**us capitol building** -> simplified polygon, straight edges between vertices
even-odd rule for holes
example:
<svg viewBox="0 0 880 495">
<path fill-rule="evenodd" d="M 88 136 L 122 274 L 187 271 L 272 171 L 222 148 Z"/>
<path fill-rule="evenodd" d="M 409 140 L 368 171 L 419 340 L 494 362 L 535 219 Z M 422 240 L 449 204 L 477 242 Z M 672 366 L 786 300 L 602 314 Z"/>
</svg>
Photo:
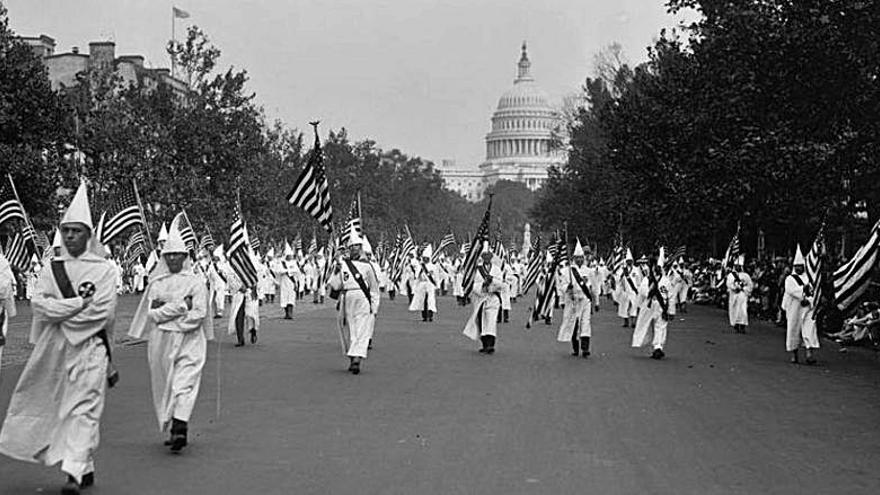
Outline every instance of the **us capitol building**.
<svg viewBox="0 0 880 495">
<path fill-rule="evenodd" d="M 488 187 L 500 180 L 508 180 L 524 183 L 531 191 L 540 188 L 548 177 L 548 168 L 552 165 L 560 165 L 565 162 L 565 152 L 551 149 L 552 132 L 561 124 L 559 112 L 550 105 L 548 96 L 535 82 L 530 70 L 531 66 L 524 42 L 513 87 L 502 95 L 491 120 L 491 130 L 486 136 L 486 159 L 477 169 L 456 166 L 453 160 L 444 160 L 438 171 L 444 179 L 447 189 L 457 192 L 470 201 L 480 201 Z"/>
</svg>

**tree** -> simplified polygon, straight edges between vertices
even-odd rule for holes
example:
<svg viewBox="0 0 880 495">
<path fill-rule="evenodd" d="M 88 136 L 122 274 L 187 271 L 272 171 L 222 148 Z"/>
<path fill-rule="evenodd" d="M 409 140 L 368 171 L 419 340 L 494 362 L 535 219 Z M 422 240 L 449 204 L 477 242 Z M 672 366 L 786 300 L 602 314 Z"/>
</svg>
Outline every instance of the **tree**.
<svg viewBox="0 0 880 495">
<path fill-rule="evenodd" d="M 56 222 L 54 192 L 58 184 L 56 180 L 58 157 L 63 153 L 62 144 L 64 114 L 58 98 L 52 90 L 45 67 L 29 46 L 16 38 L 15 33 L 10 30 L 6 8 L 0 3 L 0 180 L 6 181 L 6 173 L 12 175 L 25 208 L 38 228 L 43 228 Z"/>
</svg>

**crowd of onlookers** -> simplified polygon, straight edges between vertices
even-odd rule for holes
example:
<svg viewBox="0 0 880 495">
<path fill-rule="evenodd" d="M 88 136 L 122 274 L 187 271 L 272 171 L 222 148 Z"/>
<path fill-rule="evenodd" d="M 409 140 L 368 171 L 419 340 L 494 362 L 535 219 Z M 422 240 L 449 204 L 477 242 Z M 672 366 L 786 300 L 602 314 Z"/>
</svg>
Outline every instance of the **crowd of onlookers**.
<svg viewBox="0 0 880 495">
<path fill-rule="evenodd" d="M 873 283 L 861 300 L 867 302 L 862 302 L 845 312 L 841 312 L 832 302 L 833 292 L 831 272 L 827 271 L 823 274 L 822 301 L 817 312 L 818 330 L 843 346 L 854 343 L 861 343 L 880 349 L 880 284 Z M 784 290 L 785 279 L 791 272 L 791 260 L 784 258 L 753 260 L 746 263 L 745 270 L 752 278 L 753 288 L 749 300 L 749 315 L 753 318 L 773 322 L 780 327 L 785 327 L 785 316 L 780 307 Z M 723 308 L 727 307 L 727 290 L 724 283 L 724 273 L 721 261 L 710 259 L 693 266 L 694 282 L 691 296 L 694 302 L 700 304 L 711 304 Z M 824 262 L 824 267 L 837 267 L 845 261 L 832 259 Z"/>
</svg>

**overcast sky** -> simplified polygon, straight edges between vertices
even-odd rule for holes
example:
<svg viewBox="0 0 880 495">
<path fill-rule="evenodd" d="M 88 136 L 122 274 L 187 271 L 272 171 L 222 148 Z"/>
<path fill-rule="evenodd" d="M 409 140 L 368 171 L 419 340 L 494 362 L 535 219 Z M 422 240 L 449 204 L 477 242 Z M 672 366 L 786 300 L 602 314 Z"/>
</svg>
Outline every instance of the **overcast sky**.
<svg viewBox="0 0 880 495">
<path fill-rule="evenodd" d="M 630 62 L 644 61 L 647 47 L 663 27 L 675 26 L 679 20 L 666 14 L 662 0 L 183 0 L 6 0 L 12 29 L 21 35 L 49 35 L 57 41 L 56 53 L 68 52 L 73 45 L 86 52 L 89 41 L 115 40 L 118 54 L 142 54 L 153 68 L 170 66 L 163 47 L 171 35 L 171 5 L 189 12 L 191 18 L 177 21 L 178 40 L 189 24 L 198 24 L 221 50 L 220 68 L 231 66 L 249 71 L 251 87 L 270 119 L 280 118 L 291 128 L 308 129 L 308 120 L 321 119 L 323 131 L 345 127 L 354 139 L 373 138 L 384 149 L 396 148 L 438 162 L 454 158 L 459 166 L 477 166 L 484 158 L 484 138 L 499 96 L 512 85 L 522 41 L 527 40 L 534 77 L 555 100 L 580 89 L 585 78 L 593 72 L 593 56 L 612 41 L 621 43 Z"/>
</svg>

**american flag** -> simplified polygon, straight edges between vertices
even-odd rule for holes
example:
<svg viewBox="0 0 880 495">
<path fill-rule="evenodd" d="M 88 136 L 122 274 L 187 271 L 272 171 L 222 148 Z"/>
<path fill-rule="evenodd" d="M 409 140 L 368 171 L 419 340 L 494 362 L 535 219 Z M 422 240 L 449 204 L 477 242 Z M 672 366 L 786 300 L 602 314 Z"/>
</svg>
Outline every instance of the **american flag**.
<svg viewBox="0 0 880 495">
<path fill-rule="evenodd" d="M 854 255 L 848 262 L 838 268 L 833 275 L 834 299 L 839 309 L 844 310 L 858 299 L 870 285 L 873 272 L 880 258 L 880 220 L 872 229 L 869 239 Z"/>
<path fill-rule="evenodd" d="M 253 253 L 258 253 L 261 243 L 259 239 L 256 235 L 255 233 L 250 236 L 250 245 Z"/>
<path fill-rule="evenodd" d="M 728 246 L 725 256 L 723 266 L 725 270 L 730 270 L 732 267 L 736 259 L 741 253 L 740 238 L 739 240 L 740 230 L 740 224 L 738 224 L 737 229 Z"/>
<path fill-rule="evenodd" d="M 0 226 L 9 220 L 19 219 L 26 222 L 26 215 L 23 207 L 14 191 L 14 185 L 11 176 L 8 175 L 9 184 L 5 184 L 0 185 Z"/>
<path fill-rule="evenodd" d="M 175 223 L 187 248 L 191 253 L 195 253 L 198 245 L 198 242 L 193 228 L 185 211 L 181 211 L 178 215 L 176 215 L 172 222 L 172 227 Z"/>
<path fill-rule="evenodd" d="M 235 273 L 242 282 L 243 286 L 248 288 L 256 286 L 258 280 L 257 271 L 252 259 L 250 246 L 248 240 L 246 225 L 241 216 L 240 210 L 236 208 L 233 214 L 233 222 L 230 229 L 229 247 L 227 253 L 229 263 Z"/>
<path fill-rule="evenodd" d="M 436 263 L 445 248 L 455 243 L 455 239 L 453 234 L 451 230 L 441 239 L 436 250 L 433 252 L 431 260 L 432 263 Z"/>
<path fill-rule="evenodd" d="M 400 245 L 399 254 L 397 255 L 396 264 L 394 271 L 395 276 L 393 278 L 394 281 L 398 281 L 402 275 L 405 267 L 409 260 L 408 255 L 415 250 L 415 245 L 411 235 L 406 227 L 406 234 L 401 236 L 402 240 Z"/>
<path fill-rule="evenodd" d="M 321 148 L 317 130 L 317 123 L 313 123 L 315 135 L 315 145 L 307 165 L 296 181 L 292 190 L 288 195 L 288 202 L 301 208 L 317 220 L 328 232 L 332 232 L 332 206 L 330 201 L 329 186 L 326 176 Z"/>
<path fill-rule="evenodd" d="M 308 254 L 314 254 L 317 250 L 317 241 L 316 236 L 313 236 L 308 248 Z"/>
<path fill-rule="evenodd" d="M 806 264 L 805 269 L 808 281 L 814 292 L 812 301 L 814 310 L 812 316 L 815 320 L 817 313 L 816 309 L 821 301 L 822 272 L 821 271 L 821 257 L 824 251 L 824 223 L 816 236 L 809 252 L 806 258 Z"/>
<path fill-rule="evenodd" d="M 42 231 L 38 231 L 34 240 L 38 253 L 46 253 L 46 252 L 50 246 L 50 242 L 48 238 L 46 233 Z"/>
<path fill-rule="evenodd" d="M 129 236 L 124 253 L 124 262 L 126 270 L 131 270 L 135 263 L 141 259 L 146 253 L 144 238 L 142 231 L 138 228 Z"/>
<path fill-rule="evenodd" d="M 486 211 L 482 220 L 475 234 L 464 263 L 463 278 L 462 286 L 465 295 L 470 294 L 473 288 L 473 281 L 480 255 L 482 249 L 483 243 L 489 239 L 489 229 L 492 200 L 492 196 L 490 196 Z"/>
<path fill-rule="evenodd" d="M 340 241 L 343 246 L 347 246 L 349 240 L 351 229 L 355 229 L 358 234 L 362 236 L 359 199 L 359 194 L 352 202 L 346 223 L 342 232 Z"/>
<path fill-rule="evenodd" d="M 539 274 L 543 265 L 543 254 L 540 247 L 541 241 L 539 233 L 531 248 L 531 254 L 528 265 L 525 278 L 522 285 L 521 293 L 525 294 L 537 280 Z"/>
<path fill-rule="evenodd" d="M 670 252 L 666 259 L 666 268 L 668 269 L 674 263 L 676 263 L 685 256 L 686 252 L 686 245 L 681 245 L 676 248 Z"/>
<path fill-rule="evenodd" d="M 615 247 L 613 251 L 608 264 L 609 272 L 611 273 L 615 273 L 624 265 L 625 251 L 624 245 L 620 244 Z"/>
<path fill-rule="evenodd" d="M 110 206 L 105 212 L 103 218 L 103 224 L 100 228 L 101 236 L 100 242 L 106 245 L 116 237 L 121 234 L 130 227 L 137 225 L 146 225 L 135 192 L 133 181 L 131 184 L 123 185 Z"/>
<path fill-rule="evenodd" d="M 536 300 L 534 306 L 530 308 L 529 319 L 526 326 L 530 327 L 532 321 L 551 316 L 553 308 L 552 302 L 556 294 L 556 277 L 557 267 L 568 258 L 567 247 L 563 237 L 559 237 L 558 232 L 556 239 L 547 249 L 553 253 L 551 264 L 545 273 L 543 284 L 539 284 L 536 296 Z"/>
<path fill-rule="evenodd" d="M 21 233 L 16 233 L 9 241 L 6 247 L 6 256 L 10 265 L 17 268 L 22 271 L 26 270 L 28 266 L 30 252 L 26 245 L 24 237 Z"/>
<path fill-rule="evenodd" d="M 212 253 L 216 246 L 216 244 L 210 232 L 206 226 L 205 235 L 203 235 L 199 244 L 199 249 L 207 251 L 209 254 Z"/>
</svg>

